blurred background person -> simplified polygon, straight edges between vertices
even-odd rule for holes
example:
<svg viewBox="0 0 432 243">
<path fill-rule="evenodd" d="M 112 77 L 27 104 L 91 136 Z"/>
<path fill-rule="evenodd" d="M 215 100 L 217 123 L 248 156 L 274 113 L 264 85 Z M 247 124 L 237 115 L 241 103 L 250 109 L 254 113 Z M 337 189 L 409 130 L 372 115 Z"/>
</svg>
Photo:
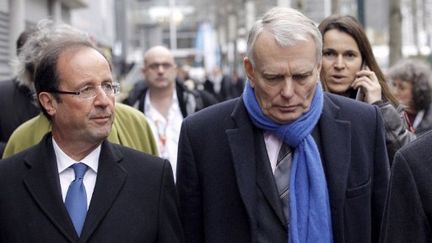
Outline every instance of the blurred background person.
<svg viewBox="0 0 432 243">
<path fill-rule="evenodd" d="M 383 74 L 375 59 L 370 43 L 360 23 L 353 16 L 345 16 L 333 15 L 324 19 L 319 25 L 319 29 L 323 37 L 323 53 L 321 75 L 321 80 L 326 91 L 378 106 L 383 117 L 386 131 L 386 142 L 389 160 L 391 162 L 396 151 L 404 145 L 415 139 L 415 135 L 409 129 L 402 106 L 400 106 L 397 100 L 392 94 Z"/>
<path fill-rule="evenodd" d="M 34 90 L 33 83 L 28 80 L 28 77 L 24 76 L 20 76 L 17 72 L 11 80 L 0 81 L 0 110 L 2 115 L 0 117 L 0 158 L 3 153 L 4 148 L 12 133 L 16 128 L 24 122 L 37 115 L 40 111 L 34 97 Z M 16 42 L 16 52 L 17 56 L 20 54 L 22 46 L 24 45 L 29 37 L 34 31 L 33 29 L 28 29 L 20 34 L 20 35 Z"/>
<path fill-rule="evenodd" d="M 198 110 L 218 102 L 213 97 L 204 91 L 190 90 L 177 80 L 177 67 L 172 52 L 167 48 L 163 46 L 155 46 L 144 52 L 144 65 L 142 72 L 145 78 L 145 85 L 136 84 L 131 93 L 134 97 L 129 96 L 124 102 L 129 105 L 133 106 L 143 112 L 148 119 L 150 125 L 157 142 L 160 156 L 170 161 L 174 172 L 176 171 L 177 157 L 177 149 L 179 138 L 181 124 L 184 118 Z"/>
<path fill-rule="evenodd" d="M 177 74 L 177 80 L 181 83 L 188 89 L 192 91 L 197 89 L 196 81 L 191 78 L 189 73 L 191 68 L 189 65 L 183 65 L 178 69 Z"/>
<path fill-rule="evenodd" d="M 229 98 L 234 98 L 238 97 L 242 94 L 244 87 L 245 83 L 245 79 L 239 75 L 237 71 L 233 71 L 232 77 L 231 80 L 231 84 Z"/>
<path fill-rule="evenodd" d="M 431 129 L 432 129 L 431 92 L 431 83 L 432 73 L 428 64 L 422 60 L 406 59 L 402 59 L 394 65 L 388 70 L 388 75 L 394 88 L 393 91 L 395 96 L 404 107 L 410 124 L 417 135 L 419 135 Z"/>
<path fill-rule="evenodd" d="M 203 84 L 204 90 L 213 95 L 220 102 L 230 98 L 230 90 L 232 83 L 231 79 L 229 76 L 225 75 L 224 74 L 221 68 L 217 66 L 215 66 L 210 72 L 207 76 L 207 78 Z"/>
</svg>

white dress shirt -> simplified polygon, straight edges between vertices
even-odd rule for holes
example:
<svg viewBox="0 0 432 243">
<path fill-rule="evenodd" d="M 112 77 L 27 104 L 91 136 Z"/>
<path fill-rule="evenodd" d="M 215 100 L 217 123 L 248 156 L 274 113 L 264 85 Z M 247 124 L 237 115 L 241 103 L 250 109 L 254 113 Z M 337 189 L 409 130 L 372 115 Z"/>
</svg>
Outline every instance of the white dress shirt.
<svg viewBox="0 0 432 243">
<path fill-rule="evenodd" d="M 267 151 L 267 153 L 271 166 L 273 174 L 275 172 L 276 166 L 279 152 L 281 148 L 283 143 L 281 139 L 275 135 L 269 132 L 264 132 L 264 139 Z"/>
<path fill-rule="evenodd" d="M 53 145 L 56 157 L 62 195 L 63 201 L 65 201 L 66 195 L 70 184 L 75 178 L 75 174 L 73 168 L 69 167 L 76 163 L 82 163 L 87 164 L 88 168 L 84 176 L 83 181 L 86 190 L 87 200 L 87 209 L 88 209 L 95 186 L 98 168 L 98 164 L 101 148 L 101 144 L 81 161 L 76 161 L 71 158 L 63 152 L 53 138 Z"/>
<path fill-rule="evenodd" d="M 150 127 L 151 127 L 154 137 L 157 141 L 158 149 L 161 158 L 167 159 L 170 161 L 174 175 L 174 180 L 176 173 L 177 157 L 178 145 L 182 121 L 183 121 L 183 116 L 180 109 L 176 92 L 173 92 L 172 102 L 170 107 L 166 119 L 152 104 L 150 98 L 150 93 L 146 94 L 145 101 L 144 113 L 148 119 Z"/>
</svg>

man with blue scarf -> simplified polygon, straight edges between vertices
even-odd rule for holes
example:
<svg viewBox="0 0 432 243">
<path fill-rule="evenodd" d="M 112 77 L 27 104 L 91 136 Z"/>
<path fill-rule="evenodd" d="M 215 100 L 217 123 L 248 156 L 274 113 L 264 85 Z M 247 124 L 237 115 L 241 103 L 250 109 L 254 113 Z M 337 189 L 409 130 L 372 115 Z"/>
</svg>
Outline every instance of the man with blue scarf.
<svg viewBox="0 0 432 243">
<path fill-rule="evenodd" d="M 297 11 L 289 8 L 276 7 L 268 11 L 253 25 L 248 38 L 247 54 L 243 62 L 248 79 L 242 97 L 212 106 L 184 120 L 180 136 L 178 160 L 177 185 L 180 202 L 180 212 L 187 242 L 221 242 L 342 243 L 361 243 L 378 242 L 380 225 L 389 175 L 389 164 L 386 151 L 383 123 L 377 107 L 324 93 L 318 79 L 321 67 L 322 39 L 319 31 L 312 21 Z"/>
</svg>

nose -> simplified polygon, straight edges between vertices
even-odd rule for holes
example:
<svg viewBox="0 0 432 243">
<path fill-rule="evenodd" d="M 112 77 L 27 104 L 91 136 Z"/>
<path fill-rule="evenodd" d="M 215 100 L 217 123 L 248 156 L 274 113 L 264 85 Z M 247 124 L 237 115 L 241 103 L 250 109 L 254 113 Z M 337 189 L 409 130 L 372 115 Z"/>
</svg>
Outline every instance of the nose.
<svg viewBox="0 0 432 243">
<path fill-rule="evenodd" d="M 112 100 L 112 96 L 108 95 L 103 89 L 101 86 L 97 86 L 97 91 L 96 96 L 94 101 L 95 105 L 100 106 L 108 106 Z"/>
<path fill-rule="evenodd" d="M 344 68 L 344 61 L 342 55 L 338 55 L 335 61 L 334 66 L 335 68 L 340 69 Z"/>
<path fill-rule="evenodd" d="M 286 98 L 291 98 L 293 96 L 294 92 L 293 81 L 292 82 L 291 78 L 286 78 L 286 79 L 283 83 L 283 85 L 281 91 L 281 96 L 285 97 Z"/>
<path fill-rule="evenodd" d="M 163 64 L 158 64 L 157 69 L 158 73 L 164 73 L 164 71 L 168 68 L 164 67 L 164 64 Z"/>
<path fill-rule="evenodd" d="M 391 87 L 391 90 L 396 98 L 399 99 L 400 99 L 401 94 L 401 90 L 397 87 L 393 87 L 395 86 Z"/>
<path fill-rule="evenodd" d="M 158 65 L 157 68 L 158 72 L 163 72 L 164 70 L 163 65 Z"/>
</svg>

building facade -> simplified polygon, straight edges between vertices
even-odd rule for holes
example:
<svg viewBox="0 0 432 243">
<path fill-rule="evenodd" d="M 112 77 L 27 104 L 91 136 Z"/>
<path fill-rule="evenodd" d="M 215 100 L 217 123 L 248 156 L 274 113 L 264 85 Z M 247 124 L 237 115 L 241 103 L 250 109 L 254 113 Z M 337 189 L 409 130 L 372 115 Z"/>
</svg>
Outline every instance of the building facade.
<svg viewBox="0 0 432 243">
<path fill-rule="evenodd" d="M 106 55 L 110 57 L 115 35 L 114 30 L 114 0 L 0 0 L 0 80 L 4 80 L 12 77 L 13 75 L 11 64 L 16 58 L 16 41 L 21 32 L 27 28 L 34 26 L 42 19 L 50 19 L 56 23 L 67 23 L 89 33 L 98 45 L 104 50 Z"/>
</svg>

